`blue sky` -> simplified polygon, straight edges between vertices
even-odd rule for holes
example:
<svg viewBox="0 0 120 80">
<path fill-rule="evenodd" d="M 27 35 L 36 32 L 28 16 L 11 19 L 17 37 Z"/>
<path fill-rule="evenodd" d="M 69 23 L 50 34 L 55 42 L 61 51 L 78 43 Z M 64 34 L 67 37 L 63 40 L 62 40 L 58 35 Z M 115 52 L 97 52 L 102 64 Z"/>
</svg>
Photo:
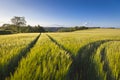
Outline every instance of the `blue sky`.
<svg viewBox="0 0 120 80">
<path fill-rule="evenodd" d="M 110 27 L 120 27 L 120 0 L 1 0 L 0 5 L 0 25 L 2 25 L 4 23 L 10 23 L 10 19 L 14 16 L 23 16 L 26 18 L 27 24 L 33 25 L 37 25 L 39 24 L 43 26 L 80 26 L 84 25 L 89 26 L 93 26 Z"/>
</svg>

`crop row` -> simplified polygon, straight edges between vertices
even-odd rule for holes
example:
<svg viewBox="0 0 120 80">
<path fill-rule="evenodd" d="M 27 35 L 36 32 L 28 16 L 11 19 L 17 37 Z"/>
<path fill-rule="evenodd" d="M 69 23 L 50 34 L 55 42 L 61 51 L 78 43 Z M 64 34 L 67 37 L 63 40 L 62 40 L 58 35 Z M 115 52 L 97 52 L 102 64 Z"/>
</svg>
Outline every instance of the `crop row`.
<svg viewBox="0 0 120 80">
<path fill-rule="evenodd" d="M 41 35 L 41 36 L 34 47 L 32 48 L 26 58 L 23 58 L 20 63 L 15 73 L 11 76 L 11 80 L 64 80 L 66 79 L 66 75 L 68 70 L 71 63 L 71 59 L 69 55 L 68 56 L 67 52 L 59 48 L 60 47 L 53 43 L 52 43 L 50 39 L 44 34 Z"/>
<path fill-rule="evenodd" d="M 100 75 L 100 78 L 103 80 L 119 80 L 120 78 L 120 41 L 110 41 L 106 43 L 105 43 L 98 48 L 95 55 L 94 56 L 93 61 L 96 66 L 95 67 L 97 71 L 97 75 Z"/>
<path fill-rule="evenodd" d="M 12 35 L 0 36 L 1 41 L 0 39 L 0 79 L 3 80 L 13 72 L 17 66 L 19 61 L 22 57 L 23 56 L 26 54 L 27 49 L 29 49 L 29 46 L 33 43 L 32 41 L 36 38 L 38 34 L 29 34 L 29 37 L 28 34 L 14 34 L 16 35 Z"/>
<path fill-rule="evenodd" d="M 67 80 L 119 80 L 120 78 L 120 69 L 119 71 L 120 65 L 120 48 L 120 44 L 117 44 L 120 40 L 119 32 L 118 31 L 114 32 L 114 34 L 109 32 L 103 31 L 103 33 L 100 32 L 102 31 L 99 31 L 96 33 L 94 31 L 90 30 L 91 31 L 85 31 L 69 33 L 50 33 L 48 34 L 52 39 L 54 42 L 58 44 L 64 48 L 69 52 L 74 55 L 74 58 L 72 62 L 68 72 L 67 74 L 69 77 L 69 79 Z M 106 44 L 106 43 L 110 43 L 106 46 L 105 45 L 106 50 L 103 54 L 107 54 L 107 56 L 104 56 L 105 60 L 105 61 L 102 62 L 96 61 L 96 59 L 98 57 L 100 61 L 103 57 L 97 56 L 96 55 L 98 52 L 100 46 Z M 108 42 L 116 42 L 116 45 L 113 44 Z M 105 67 L 110 70 L 104 70 L 104 67 Z M 98 54 L 102 54 L 103 53 L 101 52 Z M 103 73 L 101 73 L 102 70 Z M 105 62 L 108 61 L 107 63 Z M 94 32 L 95 34 L 93 34 Z M 101 71 L 99 71 L 100 69 Z M 110 46 L 112 47 L 109 47 Z M 104 62 L 104 65 L 103 64 Z"/>
<path fill-rule="evenodd" d="M 87 30 L 79 31 L 68 33 L 47 33 L 47 36 L 44 32 L 40 37 L 36 34 L 29 36 L 27 35 L 23 37 L 18 37 L 20 38 L 12 42 L 8 41 L 5 44 L 4 40 L 8 40 L 8 36 L 6 37 L 4 36 L 2 37 L 3 41 L 1 40 L 2 45 L 0 45 L 1 49 L 1 51 L 3 50 L 0 55 L 0 59 L 4 59 L 4 54 L 6 54 L 6 51 L 3 55 L 4 50 L 5 52 L 4 46 L 6 47 L 5 48 L 10 45 L 6 45 L 9 42 L 15 46 L 8 47 L 8 52 L 9 51 L 11 51 L 15 49 L 20 48 L 20 50 L 19 51 L 15 53 L 11 52 L 12 53 L 10 54 L 14 56 L 9 58 L 6 62 L 11 60 L 12 58 L 12 62 L 7 63 L 11 65 L 15 62 L 17 62 L 17 66 L 10 67 L 6 66 L 2 67 L 2 64 L 0 67 L 1 71 L 5 74 L 0 76 L 2 77 L 2 76 L 6 77 L 6 73 L 5 70 L 17 68 L 13 71 L 13 73 L 6 79 L 11 80 L 119 80 L 120 78 L 120 38 L 119 34 L 120 34 L 119 30 L 114 30 L 108 29 L 108 31 L 104 30 Z M 18 61 L 17 59 L 20 54 L 22 54 Z M 15 41 L 19 42 L 14 45 Z M 22 43 L 23 41 L 27 41 L 23 44 Z M 8 73 L 12 72 L 10 71 L 6 72 Z M 25 57 L 21 58 L 23 57 L 22 56 L 27 56 Z M 111 31 L 113 32 L 115 33 L 111 33 Z M 20 47 L 23 46 L 23 48 Z M 24 52 L 25 55 L 23 55 Z M 3 63 L 6 64 L 5 62 Z"/>
</svg>

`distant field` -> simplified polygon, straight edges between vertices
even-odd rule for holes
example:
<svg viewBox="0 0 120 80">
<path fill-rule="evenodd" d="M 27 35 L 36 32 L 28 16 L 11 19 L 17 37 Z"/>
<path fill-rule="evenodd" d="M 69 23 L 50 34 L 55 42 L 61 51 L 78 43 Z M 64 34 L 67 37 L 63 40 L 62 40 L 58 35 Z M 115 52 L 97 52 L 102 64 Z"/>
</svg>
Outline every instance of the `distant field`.
<svg viewBox="0 0 120 80">
<path fill-rule="evenodd" d="M 13 34 L 11 35 L 0 35 L 0 80 L 52 80 L 120 80 L 120 29 L 91 29 L 87 30 L 82 30 L 73 32 L 53 33 L 41 33 L 43 34 L 35 33 Z"/>
</svg>

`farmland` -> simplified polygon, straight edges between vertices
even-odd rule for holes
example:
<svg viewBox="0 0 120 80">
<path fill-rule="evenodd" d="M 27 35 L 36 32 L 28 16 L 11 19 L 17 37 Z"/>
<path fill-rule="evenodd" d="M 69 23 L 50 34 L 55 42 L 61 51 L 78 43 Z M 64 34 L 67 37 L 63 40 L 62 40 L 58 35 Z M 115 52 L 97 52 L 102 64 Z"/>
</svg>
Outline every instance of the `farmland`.
<svg viewBox="0 0 120 80">
<path fill-rule="evenodd" d="M 40 33 L 42 34 L 36 33 L 26 33 L 20 34 L 4 35 L 0 35 L 0 80 L 52 80 L 120 80 L 120 29 L 90 29 L 88 30 L 83 30 L 71 32 L 53 33 Z"/>
</svg>

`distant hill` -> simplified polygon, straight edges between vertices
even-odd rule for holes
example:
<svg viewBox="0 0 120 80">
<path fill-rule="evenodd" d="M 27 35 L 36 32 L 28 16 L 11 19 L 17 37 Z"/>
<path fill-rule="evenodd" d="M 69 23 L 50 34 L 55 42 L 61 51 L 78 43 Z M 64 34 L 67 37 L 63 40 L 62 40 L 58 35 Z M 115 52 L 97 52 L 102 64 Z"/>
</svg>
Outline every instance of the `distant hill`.
<svg viewBox="0 0 120 80">
<path fill-rule="evenodd" d="M 55 32 L 59 30 L 60 29 L 65 28 L 63 27 L 44 27 L 44 30 L 50 32 Z"/>
<path fill-rule="evenodd" d="M 69 32 L 79 30 L 90 29 L 101 28 L 99 27 L 90 27 L 80 26 L 77 26 L 73 27 L 43 27 L 46 32 Z"/>
</svg>

